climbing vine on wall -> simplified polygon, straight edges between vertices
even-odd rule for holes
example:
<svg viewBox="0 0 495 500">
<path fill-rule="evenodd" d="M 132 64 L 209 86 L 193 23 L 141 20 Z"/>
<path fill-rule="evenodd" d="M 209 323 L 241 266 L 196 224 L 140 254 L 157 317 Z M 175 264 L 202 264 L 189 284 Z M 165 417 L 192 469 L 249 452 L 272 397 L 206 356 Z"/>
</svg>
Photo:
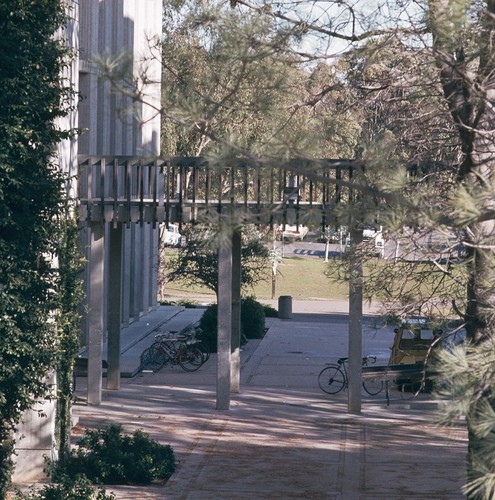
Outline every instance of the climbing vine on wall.
<svg viewBox="0 0 495 500">
<path fill-rule="evenodd" d="M 58 304 L 56 320 L 59 347 L 56 367 L 57 379 L 57 420 L 56 424 L 59 460 L 64 461 L 69 451 L 69 445 L 71 409 L 73 394 L 72 378 L 75 358 L 80 346 L 80 332 L 81 310 L 84 294 L 81 276 L 84 266 L 83 256 L 78 252 L 78 228 L 76 219 L 68 215 L 61 225 L 60 240 L 58 250 L 59 275 Z"/>
<path fill-rule="evenodd" d="M 66 230 L 67 202 L 63 176 L 54 153 L 56 144 L 70 133 L 57 128 L 57 119 L 68 114 L 71 89 L 64 86 L 61 76 L 68 61 L 68 50 L 59 34 L 67 16 L 62 0 L 5 0 L 0 5 L 0 130 L 0 498 L 6 495 L 11 475 L 12 433 L 25 411 L 51 391 L 45 379 L 62 361 L 64 353 L 72 357 L 72 347 L 67 347 L 64 336 L 70 329 L 56 327 L 53 318 L 63 303 L 68 276 L 63 276 L 64 267 L 57 268 L 57 261 L 65 262 L 64 253 L 73 247 L 72 236 L 67 239 L 65 250 L 61 253 L 61 235 Z"/>
</svg>

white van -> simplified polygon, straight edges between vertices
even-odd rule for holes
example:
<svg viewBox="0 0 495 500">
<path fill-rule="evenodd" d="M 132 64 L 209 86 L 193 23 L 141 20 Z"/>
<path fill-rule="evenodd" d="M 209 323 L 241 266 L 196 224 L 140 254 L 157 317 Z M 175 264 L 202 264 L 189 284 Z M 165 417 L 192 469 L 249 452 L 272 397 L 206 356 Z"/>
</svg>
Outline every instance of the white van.
<svg viewBox="0 0 495 500">
<path fill-rule="evenodd" d="M 179 232 L 179 228 L 177 224 L 169 223 L 164 233 L 163 241 L 165 246 L 171 246 L 176 247 L 181 246 L 182 236 Z"/>
<path fill-rule="evenodd" d="M 383 235 L 383 230 L 382 226 L 379 226 L 379 229 L 371 228 L 365 228 L 363 231 L 363 241 L 368 241 L 374 243 L 374 254 L 381 258 L 385 257 L 384 256 L 384 247 L 385 241 Z"/>
<path fill-rule="evenodd" d="M 383 258 L 384 256 L 384 249 L 385 241 L 383 235 L 383 227 L 380 225 L 378 229 L 368 224 L 363 230 L 363 242 L 365 242 L 367 250 L 374 255 Z M 350 245 L 350 236 L 348 235 L 346 239 L 346 251 Z"/>
</svg>

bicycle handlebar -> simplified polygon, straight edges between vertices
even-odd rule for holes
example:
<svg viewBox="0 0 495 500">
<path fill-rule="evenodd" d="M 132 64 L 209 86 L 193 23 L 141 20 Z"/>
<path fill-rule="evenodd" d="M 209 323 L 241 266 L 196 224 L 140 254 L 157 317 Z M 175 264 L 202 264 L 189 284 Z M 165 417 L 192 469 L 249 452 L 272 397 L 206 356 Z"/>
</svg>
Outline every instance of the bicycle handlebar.
<svg viewBox="0 0 495 500">
<path fill-rule="evenodd" d="M 188 340 L 195 337 L 195 332 L 191 330 L 179 334 L 179 332 L 175 330 L 171 330 L 171 331 L 164 332 L 156 334 L 155 337 L 158 340 L 163 340 L 172 339 L 172 338 L 176 340 Z"/>
</svg>

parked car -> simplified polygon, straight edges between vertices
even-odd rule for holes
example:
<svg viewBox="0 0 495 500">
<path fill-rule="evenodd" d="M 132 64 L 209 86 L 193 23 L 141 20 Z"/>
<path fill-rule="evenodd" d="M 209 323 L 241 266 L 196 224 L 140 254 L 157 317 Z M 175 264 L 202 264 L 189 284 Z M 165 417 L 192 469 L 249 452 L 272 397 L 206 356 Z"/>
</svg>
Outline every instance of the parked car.
<svg viewBox="0 0 495 500">
<path fill-rule="evenodd" d="M 182 241 L 182 236 L 179 231 L 179 226 L 176 224 L 169 223 L 165 231 L 163 241 L 164 241 L 164 245 L 169 246 L 177 247 L 181 245 Z"/>
<path fill-rule="evenodd" d="M 308 227 L 301 225 L 289 225 L 287 224 L 279 226 L 279 230 L 281 234 L 281 239 L 287 239 L 298 240 L 303 241 L 304 237 L 307 235 L 309 230 Z"/>
</svg>

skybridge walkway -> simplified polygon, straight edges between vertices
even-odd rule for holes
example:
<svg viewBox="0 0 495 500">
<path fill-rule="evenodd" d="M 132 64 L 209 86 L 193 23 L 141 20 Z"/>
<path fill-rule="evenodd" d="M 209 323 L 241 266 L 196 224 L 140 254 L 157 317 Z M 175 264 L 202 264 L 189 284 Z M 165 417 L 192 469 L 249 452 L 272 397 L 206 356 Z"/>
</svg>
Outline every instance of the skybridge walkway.
<svg viewBox="0 0 495 500">
<path fill-rule="evenodd" d="M 184 223 L 197 221 L 202 215 L 240 213 L 260 224 L 284 223 L 295 224 L 309 218 L 314 222 L 325 225 L 336 219 L 334 213 L 336 205 L 350 199 L 352 195 L 350 186 L 355 170 L 361 167 L 362 162 L 354 160 L 293 160 L 277 164 L 268 161 L 252 162 L 235 160 L 227 164 L 217 164 L 200 157 L 188 157 L 168 159 L 156 158 L 149 159 L 129 157 L 81 157 L 79 163 L 79 194 L 80 220 L 90 222 L 144 222 L 148 223 L 173 222 Z"/>
</svg>

